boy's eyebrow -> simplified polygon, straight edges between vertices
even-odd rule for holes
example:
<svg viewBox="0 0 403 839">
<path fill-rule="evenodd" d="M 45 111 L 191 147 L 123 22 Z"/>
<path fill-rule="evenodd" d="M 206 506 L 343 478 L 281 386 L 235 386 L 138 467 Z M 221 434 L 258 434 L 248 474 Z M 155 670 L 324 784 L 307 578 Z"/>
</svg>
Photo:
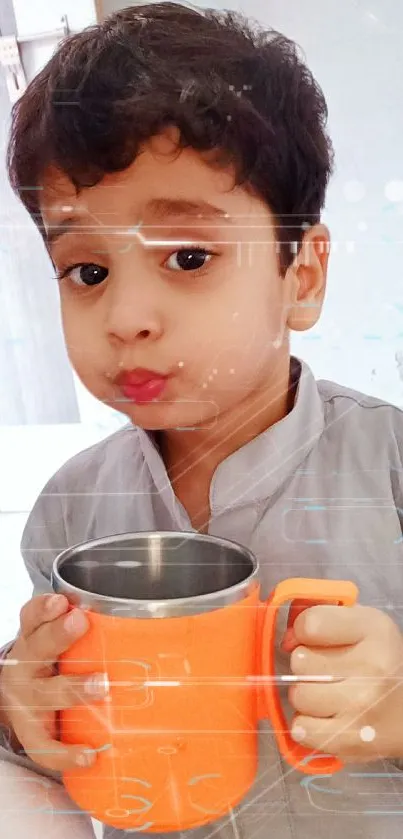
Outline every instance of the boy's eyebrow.
<svg viewBox="0 0 403 839">
<path fill-rule="evenodd" d="M 161 220 L 172 217 L 187 216 L 199 218 L 219 218 L 231 222 L 232 220 L 227 212 L 223 209 L 203 200 L 194 201 L 187 199 L 179 199 L 161 197 L 150 200 L 145 206 L 145 210 L 152 216 Z"/>
<path fill-rule="evenodd" d="M 144 207 L 145 214 L 151 219 L 162 221 L 177 217 L 190 217 L 198 219 L 202 222 L 205 219 L 220 219 L 230 224 L 236 222 L 225 210 L 203 200 L 197 201 L 193 201 L 186 199 L 162 198 L 156 198 L 150 200 Z M 50 225 L 46 233 L 46 241 L 49 249 L 66 233 L 73 228 L 81 226 L 82 221 L 82 217 L 72 215 Z M 98 226 L 93 226 L 93 228 L 98 230 Z"/>
<path fill-rule="evenodd" d="M 80 226 L 80 217 L 76 216 L 70 216 L 50 225 L 45 231 L 45 238 L 49 251 L 57 241 L 71 229 Z"/>
</svg>

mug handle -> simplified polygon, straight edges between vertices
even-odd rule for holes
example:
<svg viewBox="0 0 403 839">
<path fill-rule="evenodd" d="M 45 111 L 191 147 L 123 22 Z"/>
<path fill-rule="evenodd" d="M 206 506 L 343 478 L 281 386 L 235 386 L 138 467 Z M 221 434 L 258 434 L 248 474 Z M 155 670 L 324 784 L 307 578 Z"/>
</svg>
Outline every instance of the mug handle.
<svg viewBox="0 0 403 839">
<path fill-rule="evenodd" d="M 275 635 L 277 614 L 280 606 L 295 600 L 311 601 L 313 607 L 317 602 L 337 605 L 352 606 L 357 602 L 358 590 L 355 584 L 349 581 L 320 580 L 301 578 L 283 580 L 276 587 L 266 602 L 262 631 L 262 674 L 269 677 L 263 689 L 266 701 L 266 711 L 273 728 L 281 754 L 290 765 L 302 772 L 310 775 L 317 774 L 331 774 L 343 768 L 342 762 L 331 756 L 318 753 L 298 744 L 292 739 L 275 682 L 272 678 L 275 674 Z"/>
</svg>

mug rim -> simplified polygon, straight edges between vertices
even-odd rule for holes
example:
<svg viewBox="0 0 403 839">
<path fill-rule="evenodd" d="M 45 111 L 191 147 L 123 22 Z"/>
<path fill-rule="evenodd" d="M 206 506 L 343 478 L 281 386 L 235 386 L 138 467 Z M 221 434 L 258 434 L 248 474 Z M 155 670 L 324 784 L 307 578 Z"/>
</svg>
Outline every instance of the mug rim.
<svg viewBox="0 0 403 839">
<path fill-rule="evenodd" d="M 51 584 L 55 593 L 64 594 L 73 605 L 98 613 L 120 617 L 156 618 L 173 617 L 182 617 L 214 611 L 245 599 L 254 591 L 258 584 L 259 563 L 254 554 L 246 547 L 235 541 L 209 534 L 203 534 L 196 531 L 132 531 L 110 535 L 78 543 L 63 550 L 55 558 L 52 563 Z M 184 536 L 186 540 L 209 542 L 234 550 L 250 560 L 251 564 L 251 573 L 241 581 L 231 586 L 208 593 L 186 597 L 155 600 L 124 598 L 89 592 L 64 580 L 60 572 L 63 565 L 68 559 L 89 549 L 130 540 L 137 541 L 151 536 L 177 539 Z"/>
</svg>

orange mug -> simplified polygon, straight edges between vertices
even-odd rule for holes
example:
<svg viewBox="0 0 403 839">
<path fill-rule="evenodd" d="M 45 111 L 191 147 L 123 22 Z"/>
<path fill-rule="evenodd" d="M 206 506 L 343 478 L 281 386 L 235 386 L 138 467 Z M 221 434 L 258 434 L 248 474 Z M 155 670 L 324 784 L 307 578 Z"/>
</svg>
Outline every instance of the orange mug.
<svg viewBox="0 0 403 839">
<path fill-rule="evenodd" d="M 81 675 L 102 671 L 107 673 L 110 685 L 109 695 L 103 701 L 64 710 L 60 713 L 60 741 L 70 744 L 86 743 L 98 753 L 94 765 L 64 772 L 63 783 L 73 800 L 93 817 L 115 828 L 153 833 L 193 829 L 224 816 L 241 801 L 254 782 L 257 769 L 257 731 L 259 718 L 265 716 L 271 721 L 281 753 L 290 764 L 309 775 L 331 773 L 342 767 L 332 756 L 315 755 L 292 740 L 276 688 L 273 642 L 279 606 L 295 599 L 351 605 L 356 601 L 357 589 L 352 583 L 298 579 L 281 582 L 265 604 L 259 598 L 258 563 L 252 552 L 233 542 L 196 532 L 169 532 L 119 534 L 87 542 L 66 550 L 55 559 L 52 571 L 53 591 L 66 595 L 71 604 L 84 610 L 91 628 L 59 660 L 59 673 Z"/>
</svg>

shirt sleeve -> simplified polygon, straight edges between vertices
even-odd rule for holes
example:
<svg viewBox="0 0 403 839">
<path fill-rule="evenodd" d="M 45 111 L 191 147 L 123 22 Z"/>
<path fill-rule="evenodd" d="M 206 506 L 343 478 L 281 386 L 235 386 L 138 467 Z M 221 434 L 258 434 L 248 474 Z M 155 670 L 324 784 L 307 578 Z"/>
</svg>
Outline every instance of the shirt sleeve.
<svg viewBox="0 0 403 839">
<path fill-rule="evenodd" d="M 25 566 L 33 584 L 33 596 L 51 592 L 51 572 L 53 562 L 57 555 L 67 547 L 67 541 L 62 501 L 66 496 L 60 492 L 56 475 L 46 485 L 34 505 L 23 532 L 21 543 L 21 551 Z"/>
<path fill-rule="evenodd" d="M 21 551 L 24 563 L 33 585 L 32 596 L 51 592 L 51 571 L 54 558 L 67 546 L 61 497 L 58 487 L 57 478 L 53 477 L 46 485 L 37 500 L 29 516 L 23 532 L 21 543 Z M 45 776 L 60 780 L 60 773 L 48 770 L 38 765 L 28 757 L 12 732 L 5 726 L 0 726 L 0 760 L 11 762 L 24 766 Z M 4 646 L 0 651 L 0 667 L 14 643 L 15 639 Z"/>
</svg>

